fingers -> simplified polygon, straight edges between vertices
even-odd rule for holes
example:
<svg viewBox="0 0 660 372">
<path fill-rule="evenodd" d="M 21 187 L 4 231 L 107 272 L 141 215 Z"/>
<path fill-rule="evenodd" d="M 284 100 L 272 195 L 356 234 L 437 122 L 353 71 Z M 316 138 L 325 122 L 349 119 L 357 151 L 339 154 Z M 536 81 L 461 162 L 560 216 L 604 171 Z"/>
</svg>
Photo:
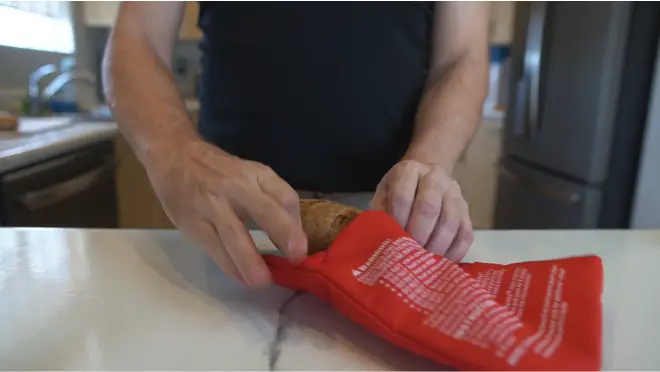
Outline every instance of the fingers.
<svg viewBox="0 0 660 372">
<path fill-rule="evenodd" d="M 215 228 L 212 224 L 205 220 L 201 219 L 197 219 L 193 221 L 188 220 L 188 223 L 180 227 L 179 230 L 188 236 L 203 248 L 204 251 L 226 274 L 237 282 L 245 284 L 246 280 L 236 267 L 236 266 L 222 244 Z"/>
<path fill-rule="evenodd" d="M 472 242 L 472 229 L 467 204 L 460 193 L 460 189 L 456 183 L 454 183 L 446 194 L 443 200 L 442 210 L 436 226 L 426 246 L 427 249 L 433 253 L 445 256 L 450 259 L 460 260 L 464 256 Z"/>
<path fill-rule="evenodd" d="M 415 196 L 419 179 L 419 171 L 416 167 L 408 166 L 403 166 L 393 169 L 392 174 L 387 175 L 388 180 L 387 185 L 387 207 L 386 211 L 403 227 L 407 227 Z"/>
<path fill-rule="evenodd" d="M 201 142 L 188 146 L 182 156 L 177 158 L 177 175 L 160 182 L 157 192 L 166 209 L 178 228 L 186 230 L 227 274 L 252 286 L 260 286 L 270 282 L 269 272 L 249 233 L 244 224 L 244 220 L 251 219 L 265 231 L 278 248 L 290 257 L 301 258 L 306 256 L 307 242 L 300 220 L 299 202 L 296 193 L 268 167 L 256 162 L 246 161 Z"/>
<path fill-rule="evenodd" d="M 294 189 L 277 175 L 271 168 L 261 165 L 263 174 L 257 177 L 257 181 L 262 191 L 272 197 L 276 203 L 280 204 L 295 222 L 300 225 L 302 230 L 299 199 L 298 195 Z"/>
<path fill-rule="evenodd" d="M 447 258 L 454 261 L 459 261 L 463 259 L 467 253 L 474 240 L 473 235 L 473 228 L 468 213 L 466 213 L 455 237 L 445 256 Z"/>
<path fill-rule="evenodd" d="M 387 189 L 386 176 L 378 185 L 375 192 L 373 197 L 370 203 L 370 209 L 375 210 L 387 211 Z"/>
<path fill-rule="evenodd" d="M 466 202 L 463 197 L 459 186 L 442 168 L 432 165 L 411 161 L 402 161 L 389 171 L 378 186 L 371 204 L 372 209 L 385 210 L 420 244 L 432 252 L 446 257 L 453 260 L 459 260 L 463 258 L 473 241 L 472 227 Z"/>
<path fill-rule="evenodd" d="M 246 284 L 247 282 L 234 264 L 232 259 L 219 239 L 218 234 L 213 225 L 203 219 L 199 223 L 195 224 L 195 230 L 194 234 L 191 234 L 213 261 L 230 277 L 240 283 Z"/>
<path fill-rule="evenodd" d="M 250 192 L 238 196 L 237 200 L 240 204 L 240 206 L 251 219 L 266 233 L 277 248 L 290 258 L 297 261 L 303 259 L 307 253 L 307 239 L 299 221 L 300 217 L 296 219 L 292 218 L 288 212 L 278 203 L 271 197 L 263 193 Z"/>
<path fill-rule="evenodd" d="M 252 238 L 244 224 L 236 215 L 229 204 L 212 199 L 211 203 L 215 213 L 216 219 L 215 227 L 221 246 L 216 250 L 227 254 L 215 252 L 219 260 L 229 258 L 232 263 L 243 279 L 248 285 L 255 286 L 264 286 L 270 282 L 270 275 L 269 271 L 256 247 Z"/>
<path fill-rule="evenodd" d="M 254 203 L 246 204 L 245 208 L 257 225 L 265 231 L 278 248 L 290 258 L 299 261 L 307 255 L 307 239 L 302 228 L 299 198 L 297 193 L 269 167 L 259 164 L 260 172 L 257 178 L 257 182 L 262 191 L 271 198 L 253 199 Z M 281 216 L 282 210 L 289 216 Z"/>
<path fill-rule="evenodd" d="M 407 231 L 421 246 L 426 246 L 437 223 L 442 209 L 443 195 L 448 186 L 443 185 L 441 174 L 438 172 L 429 172 L 420 178 L 407 227 Z"/>
</svg>

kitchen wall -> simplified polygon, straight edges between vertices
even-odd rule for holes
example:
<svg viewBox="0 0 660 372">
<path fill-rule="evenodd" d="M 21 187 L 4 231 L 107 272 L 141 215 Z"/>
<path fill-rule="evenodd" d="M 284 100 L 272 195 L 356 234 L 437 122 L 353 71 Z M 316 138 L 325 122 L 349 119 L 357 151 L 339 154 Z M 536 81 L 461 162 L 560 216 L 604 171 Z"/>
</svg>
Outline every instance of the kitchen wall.
<svg viewBox="0 0 660 372">
<path fill-rule="evenodd" d="M 7 110 L 25 95 L 29 76 L 36 68 L 42 65 L 53 63 L 57 64 L 65 56 L 64 54 L 31 50 L 0 46 L 0 59 L 2 68 L 0 68 L 0 110 Z"/>
<path fill-rule="evenodd" d="M 96 27 L 83 25 L 83 32 L 85 40 L 85 47 L 79 50 L 79 56 L 84 56 L 87 60 L 87 70 L 97 77 L 96 98 L 100 101 L 104 101 L 102 85 L 101 84 L 101 65 L 106 43 L 111 31 L 109 27 Z"/>
<path fill-rule="evenodd" d="M 26 88 L 29 75 L 38 67 L 45 64 L 54 63 L 58 63 L 66 54 L 47 52 L 0 46 L 0 61 L 2 61 L 2 67 L 0 70 L 0 89 L 20 89 L 24 90 Z"/>
</svg>

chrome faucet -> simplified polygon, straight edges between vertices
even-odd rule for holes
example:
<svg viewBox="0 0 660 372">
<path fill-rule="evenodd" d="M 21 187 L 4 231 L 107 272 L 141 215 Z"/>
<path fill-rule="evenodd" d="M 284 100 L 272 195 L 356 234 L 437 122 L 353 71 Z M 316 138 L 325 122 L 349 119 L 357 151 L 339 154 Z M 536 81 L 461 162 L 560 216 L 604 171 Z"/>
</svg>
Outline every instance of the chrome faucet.
<svg viewBox="0 0 660 372">
<path fill-rule="evenodd" d="M 93 89 L 96 83 L 96 79 L 90 72 L 86 71 L 73 71 L 63 73 L 56 77 L 43 91 L 42 96 L 44 100 L 49 101 L 53 96 L 59 92 L 66 86 L 72 82 L 79 80 L 87 82 Z"/>
<path fill-rule="evenodd" d="M 28 96 L 30 100 L 29 105 L 29 113 L 36 116 L 41 114 L 41 107 L 43 103 L 41 82 L 44 78 L 57 73 L 58 69 L 54 64 L 48 64 L 40 67 L 30 75 L 28 85 Z"/>
</svg>

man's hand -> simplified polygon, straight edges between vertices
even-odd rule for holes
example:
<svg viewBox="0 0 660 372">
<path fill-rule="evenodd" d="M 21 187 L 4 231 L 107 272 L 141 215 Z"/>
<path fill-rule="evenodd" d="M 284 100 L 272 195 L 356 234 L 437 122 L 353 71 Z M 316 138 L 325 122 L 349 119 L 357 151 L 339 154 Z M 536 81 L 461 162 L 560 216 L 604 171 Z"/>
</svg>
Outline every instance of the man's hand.
<svg viewBox="0 0 660 372">
<path fill-rule="evenodd" d="M 420 244 L 432 252 L 456 261 L 464 257 L 473 241 L 473 232 L 467 204 L 462 195 L 459 185 L 440 167 L 436 165 L 409 160 L 403 160 L 394 166 L 384 177 L 378 186 L 372 202 L 372 208 L 387 211 Z"/>
<path fill-rule="evenodd" d="M 394 166 L 385 176 L 378 187 L 371 207 L 388 211 L 408 232 L 412 237 L 429 250 L 453 260 L 459 260 L 464 257 L 473 240 L 473 233 L 467 205 L 456 182 L 450 176 L 452 169 L 474 134 L 481 119 L 483 103 L 488 91 L 488 30 L 489 6 L 487 2 L 437 2 L 434 8 L 434 25 L 432 33 L 432 50 L 426 89 L 418 108 L 412 139 L 403 161 Z"/>
<path fill-rule="evenodd" d="M 261 286 L 270 282 L 269 272 L 244 224 L 245 220 L 252 220 L 265 231 L 277 247 L 291 259 L 302 259 L 307 254 L 307 240 L 301 226 L 298 194 L 270 168 L 262 164 L 237 158 L 218 149 L 200 140 L 177 140 L 152 152 L 146 167 L 155 190 L 168 216 L 179 230 L 202 246 L 208 255 L 230 276 L 240 282 L 253 286 Z"/>
<path fill-rule="evenodd" d="M 239 281 L 254 286 L 264 285 L 270 281 L 269 272 L 244 224 L 244 220 L 252 220 L 267 233 L 278 248 L 291 258 L 298 259 L 306 256 L 307 242 L 301 226 L 298 197 L 294 190 L 265 165 L 236 158 L 202 141 L 184 105 L 171 72 L 171 58 L 183 16 L 184 2 L 153 3 L 139 2 L 122 2 L 114 29 L 109 40 L 103 66 L 104 88 L 107 99 L 121 131 L 146 169 L 152 184 L 167 214 L 177 228 L 200 245 L 213 260 L 230 276 Z"/>
</svg>

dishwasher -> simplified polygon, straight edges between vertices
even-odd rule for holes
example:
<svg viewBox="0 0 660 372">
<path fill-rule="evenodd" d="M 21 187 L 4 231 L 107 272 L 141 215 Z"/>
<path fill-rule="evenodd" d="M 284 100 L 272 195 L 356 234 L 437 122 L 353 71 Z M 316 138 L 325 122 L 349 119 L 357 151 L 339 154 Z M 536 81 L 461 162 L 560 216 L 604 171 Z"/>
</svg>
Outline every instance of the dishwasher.
<svg viewBox="0 0 660 372">
<path fill-rule="evenodd" d="M 12 227 L 51 227 L 74 228 L 118 228 L 115 164 L 113 141 L 104 141 L 16 170 L 0 175 L 0 225 Z"/>
</svg>

